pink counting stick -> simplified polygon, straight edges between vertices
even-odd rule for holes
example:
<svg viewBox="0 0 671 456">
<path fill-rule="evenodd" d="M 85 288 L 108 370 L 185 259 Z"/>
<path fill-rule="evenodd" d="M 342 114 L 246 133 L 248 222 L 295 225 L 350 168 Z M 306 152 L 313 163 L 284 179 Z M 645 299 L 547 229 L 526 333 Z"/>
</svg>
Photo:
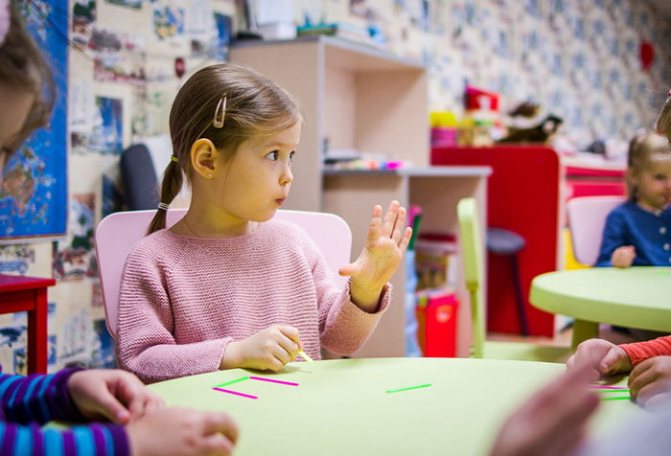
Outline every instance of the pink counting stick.
<svg viewBox="0 0 671 456">
<path fill-rule="evenodd" d="M 590 385 L 591 388 L 598 389 L 603 389 L 622 390 L 629 390 L 629 388 L 627 387 L 622 386 L 602 385 Z"/>
<path fill-rule="evenodd" d="M 243 393 L 230 390 L 216 387 L 211 388 L 217 391 L 226 393 L 243 397 L 251 399 L 258 399 L 258 397 L 253 395 Z"/>
<path fill-rule="evenodd" d="M 290 386 L 300 386 L 299 383 L 292 382 L 286 381 L 278 380 L 267 378 L 262 377 L 250 376 L 249 379 L 252 380 L 262 381 L 280 384 Z"/>
</svg>

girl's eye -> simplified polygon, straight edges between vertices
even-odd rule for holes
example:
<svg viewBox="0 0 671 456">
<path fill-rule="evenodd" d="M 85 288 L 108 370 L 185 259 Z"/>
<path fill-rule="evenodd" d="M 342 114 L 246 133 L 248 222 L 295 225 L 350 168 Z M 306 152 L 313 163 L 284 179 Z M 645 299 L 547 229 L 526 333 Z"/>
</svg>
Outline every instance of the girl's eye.
<svg viewBox="0 0 671 456">
<path fill-rule="evenodd" d="M 278 160 L 279 156 L 279 151 L 271 151 L 266 155 L 266 159 L 267 158 L 274 161 Z"/>
<path fill-rule="evenodd" d="M 292 151 L 289 156 L 290 162 L 294 163 L 293 162 L 294 158 L 296 152 L 294 151 Z"/>
</svg>

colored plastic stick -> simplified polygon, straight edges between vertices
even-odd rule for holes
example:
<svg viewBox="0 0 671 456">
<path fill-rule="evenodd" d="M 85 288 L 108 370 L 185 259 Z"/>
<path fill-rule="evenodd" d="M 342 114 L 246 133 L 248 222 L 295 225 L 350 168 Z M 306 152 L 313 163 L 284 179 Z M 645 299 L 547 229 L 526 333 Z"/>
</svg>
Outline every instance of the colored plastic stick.
<svg viewBox="0 0 671 456">
<path fill-rule="evenodd" d="M 431 384 L 421 384 L 423 385 L 419 385 L 401 388 L 396 389 L 386 390 L 386 393 L 394 393 L 423 388 L 431 387 L 433 385 Z"/>
<path fill-rule="evenodd" d="M 305 361 L 310 362 L 314 362 L 314 360 L 302 350 L 301 349 L 298 353 L 300 357 L 302 357 Z"/>
<path fill-rule="evenodd" d="M 243 393 L 230 390 L 216 387 L 211 388 L 217 391 L 226 393 L 243 397 L 251 399 L 258 399 L 258 397 L 253 395 Z"/>
<path fill-rule="evenodd" d="M 291 386 L 300 386 L 299 383 L 292 382 L 267 378 L 254 376 L 250 376 L 249 379 L 252 380 L 262 381 L 274 383 Z"/>
<path fill-rule="evenodd" d="M 602 395 L 601 400 L 605 401 L 614 400 L 629 400 L 632 398 L 629 396 L 603 396 Z"/>
<path fill-rule="evenodd" d="M 222 387 L 237 383 L 244 381 L 250 378 L 251 377 L 246 376 L 244 377 L 238 378 L 227 382 L 216 385 L 215 387 Z"/>
<path fill-rule="evenodd" d="M 590 385 L 590 388 L 609 390 L 629 391 L 628 387 L 621 386 L 603 385 Z"/>
</svg>

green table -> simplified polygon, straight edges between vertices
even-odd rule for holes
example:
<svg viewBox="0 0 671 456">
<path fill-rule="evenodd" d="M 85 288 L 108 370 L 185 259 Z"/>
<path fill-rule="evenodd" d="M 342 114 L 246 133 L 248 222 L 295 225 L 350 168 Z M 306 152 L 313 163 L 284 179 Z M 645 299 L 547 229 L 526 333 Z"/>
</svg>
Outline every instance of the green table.
<svg viewBox="0 0 671 456">
<path fill-rule="evenodd" d="M 535 307 L 549 312 L 571 316 L 576 318 L 573 335 L 573 348 L 585 339 L 598 336 L 598 323 L 606 323 L 642 329 L 671 332 L 671 268 L 661 267 L 632 267 L 627 269 L 611 268 L 595 268 L 552 272 L 540 275 L 534 279 L 531 286 L 530 301 Z"/>
<path fill-rule="evenodd" d="M 237 420 L 242 430 L 235 456 L 272 454 L 293 456 L 446 454 L 471 455 L 487 454 L 499 427 L 507 414 L 542 383 L 564 371 L 563 364 L 452 358 L 381 358 L 320 361 L 312 363 L 291 363 L 280 374 L 263 374 L 237 369 L 193 376 L 153 384 L 149 387 L 162 396 L 168 405 L 193 407 L 204 410 L 226 411 Z M 597 431 L 609 427 L 625 413 L 638 407 L 627 401 L 604 401 L 595 422 Z M 298 383 L 298 387 L 248 379 L 221 388 L 259 397 L 254 399 L 212 390 L 214 386 L 250 375 Z M 432 386 L 391 393 L 385 391 L 426 384 Z"/>
</svg>

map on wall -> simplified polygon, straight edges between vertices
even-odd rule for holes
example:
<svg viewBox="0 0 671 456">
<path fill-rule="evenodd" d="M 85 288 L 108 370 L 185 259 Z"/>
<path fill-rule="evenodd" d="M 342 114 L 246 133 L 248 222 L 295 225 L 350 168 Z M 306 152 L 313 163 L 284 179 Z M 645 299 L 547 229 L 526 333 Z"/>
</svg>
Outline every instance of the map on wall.
<svg viewBox="0 0 671 456">
<path fill-rule="evenodd" d="M 67 133 L 68 27 L 67 0 L 33 0 L 29 2 L 17 2 L 20 6 L 20 12 L 26 20 L 27 27 L 52 66 L 58 94 L 51 121 L 48 127 L 36 132 L 19 150 L 6 165 L 4 171 L 4 181 L 0 189 L 0 242 L 22 241 L 26 238 L 52 238 L 64 236 L 67 228 Z"/>
</svg>

